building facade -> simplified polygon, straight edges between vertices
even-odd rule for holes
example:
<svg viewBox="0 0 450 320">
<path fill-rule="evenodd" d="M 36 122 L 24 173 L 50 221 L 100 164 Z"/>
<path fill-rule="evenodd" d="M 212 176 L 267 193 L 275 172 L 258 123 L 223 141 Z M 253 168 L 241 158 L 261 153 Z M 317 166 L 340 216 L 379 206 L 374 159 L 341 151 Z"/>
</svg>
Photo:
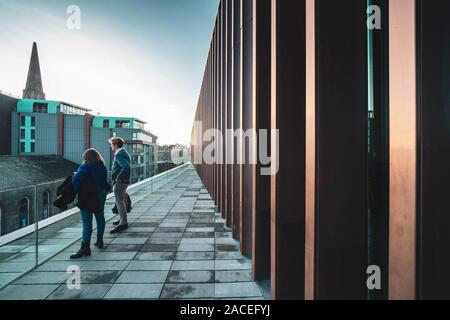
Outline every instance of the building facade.
<svg viewBox="0 0 450 320">
<path fill-rule="evenodd" d="M 18 101 L 16 110 L 12 112 L 11 123 L 11 145 L 12 155 L 58 155 L 72 162 L 81 164 L 83 152 L 89 148 L 96 148 L 104 157 L 107 168 L 111 168 L 113 158 L 108 141 L 112 137 L 122 137 L 125 141 L 125 147 L 132 157 L 132 183 L 143 180 L 152 176 L 156 173 L 156 159 L 155 148 L 158 138 L 153 134 L 145 130 L 145 121 L 133 118 L 94 116 L 88 113 L 92 110 L 64 102 L 56 101 L 22 99 Z"/>
<path fill-rule="evenodd" d="M 108 140 L 112 137 L 122 137 L 125 141 L 125 148 L 129 153 L 131 157 L 131 183 L 135 183 L 151 177 L 157 173 L 157 136 L 149 131 L 145 129 L 145 122 L 135 118 L 129 118 L 107 117 L 97 116 L 92 119 L 91 140 L 91 145 L 96 146 L 101 153 L 105 155 L 105 160 L 111 168 L 113 157 L 111 153 L 109 144 L 103 142 Z"/>
<path fill-rule="evenodd" d="M 339 1 L 317 0 L 221 0 L 219 8 L 195 118 L 203 127 L 193 126 L 192 141 L 193 155 L 211 151 L 206 130 L 273 130 L 269 141 L 278 149 L 276 174 L 266 177 L 259 172 L 264 163 L 244 164 L 216 162 L 212 164 L 194 160 L 197 170 L 241 246 L 242 252 L 252 258 L 254 280 L 270 280 L 272 297 L 278 299 L 450 299 L 450 226 L 448 193 L 450 189 L 450 103 L 449 25 L 450 2 L 446 0 L 355 0 Z M 251 152 L 232 139 L 223 138 L 224 144 L 214 144 L 218 155 L 237 148 L 248 155 L 261 150 L 259 142 Z M 379 279 L 378 285 L 368 283 L 372 274 Z"/>
<path fill-rule="evenodd" d="M 0 91 L 0 128 L 2 128 L 2 133 L 0 136 L 0 155 L 11 155 L 11 118 L 12 112 L 16 109 L 18 98 L 13 97 L 9 95 L 3 94 Z"/>
</svg>

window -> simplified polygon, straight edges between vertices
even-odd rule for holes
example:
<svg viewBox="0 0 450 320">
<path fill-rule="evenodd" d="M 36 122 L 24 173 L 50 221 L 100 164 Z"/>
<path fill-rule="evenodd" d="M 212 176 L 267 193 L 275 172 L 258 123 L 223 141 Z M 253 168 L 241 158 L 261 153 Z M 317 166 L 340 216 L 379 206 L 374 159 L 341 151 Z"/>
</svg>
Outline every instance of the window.
<svg viewBox="0 0 450 320">
<path fill-rule="evenodd" d="M 133 152 L 136 153 L 143 153 L 144 151 L 144 146 L 141 144 L 137 144 L 133 145 Z"/>
<path fill-rule="evenodd" d="M 31 126 L 34 127 L 35 125 L 35 117 L 31 117 Z"/>
<path fill-rule="evenodd" d="M 109 128 L 110 121 L 108 119 L 104 119 L 106 120 L 103 120 L 103 128 Z"/>
<path fill-rule="evenodd" d="M 139 129 L 143 129 L 145 128 L 145 124 L 141 122 L 137 121 L 135 121 L 135 127 Z"/>
<path fill-rule="evenodd" d="M 33 128 L 31 131 L 31 139 L 34 140 L 35 138 L 35 131 Z"/>
<path fill-rule="evenodd" d="M 20 139 L 25 139 L 25 129 L 20 129 Z"/>
<path fill-rule="evenodd" d="M 131 139 L 135 140 L 138 140 L 138 133 L 136 132 L 133 133 L 133 138 Z"/>
<path fill-rule="evenodd" d="M 31 142 L 30 145 L 30 152 L 33 153 L 35 152 L 35 142 Z"/>
<path fill-rule="evenodd" d="M 26 117 L 25 116 L 21 116 L 21 125 L 23 128 L 26 124 Z"/>
<path fill-rule="evenodd" d="M 34 103 L 33 106 L 33 112 L 36 113 L 48 113 L 48 104 L 46 103 Z"/>
<path fill-rule="evenodd" d="M 22 228 L 27 227 L 30 223 L 30 199 L 27 197 L 26 197 L 22 199 L 19 204 L 19 220 L 20 218 L 19 224 L 20 228 Z"/>
<path fill-rule="evenodd" d="M 20 152 L 23 153 L 25 152 L 25 142 L 20 142 Z"/>
<path fill-rule="evenodd" d="M 42 218 L 43 220 L 48 218 L 49 217 L 50 209 L 49 205 L 50 203 L 50 193 L 47 191 L 46 190 L 43 194 L 42 199 Z"/>
<path fill-rule="evenodd" d="M 82 115 L 86 114 L 86 111 L 83 110 L 72 106 L 64 105 L 66 104 L 61 104 L 60 107 L 61 112 L 65 114 L 72 115 Z"/>
<path fill-rule="evenodd" d="M 130 128 L 130 121 L 128 120 L 117 120 L 116 123 L 116 128 Z"/>
</svg>

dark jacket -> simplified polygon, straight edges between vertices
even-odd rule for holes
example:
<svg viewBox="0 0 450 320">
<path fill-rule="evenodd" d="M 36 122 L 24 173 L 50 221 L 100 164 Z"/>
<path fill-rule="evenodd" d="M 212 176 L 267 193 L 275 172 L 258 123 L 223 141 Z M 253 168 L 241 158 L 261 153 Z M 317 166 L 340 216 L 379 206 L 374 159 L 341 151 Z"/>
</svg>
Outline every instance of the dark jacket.
<svg viewBox="0 0 450 320">
<path fill-rule="evenodd" d="M 84 210 L 91 213 L 99 213 L 103 210 L 103 206 L 100 200 L 99 195 L 99 191 L 95 183 L 92 178 L 88 177 L 81 182 L 80 187 L 78 191 L 78 201 L 77 206 L 80 210 Z"/>
<path fill-rule="evenodd" d="M 107 169 L 103 164 L 97 163 L 85 163 L 80 166 L 72 181 L 74 192 L 78 194 L 78 201 L 77 205 L 79 209 L 94 213 L 99 213 L 103 211 L 104 203 L 101 203 L 99 196 L 99 192 L 104 190 L 109 191 L 110 185 L 107 180 Z"/>
<path fill-rule="evenodd" d="M 111 176 L 112 180 L 120 180 L 125 182 L 129 182 L 131 173 L 130 165 L 130 161 L 131 162 L 129 153 L 124 149 L 121 149 L 115 156 L 113 163 L 111 172 Z"/>
<path fill-rule="evenodd" d="M 53 203 L 53 205 L 63 211 L 67 210 L 68 205 L 74 201 L 75 195 L 72 185 L 72 176 L 68 177 L 67 177 L 65 181 L 57 188 L 57 198 Z"/>
<path fill-rule="evenodd" d="M 100 163 L 83 163 L 75 174 L 72 181 L 73 188 L 75 193 L 76 193 L 81 189 L 81 185 L 83 181 L 89 178 L 92 179 L 96 186 L 99 191 L 104 190 L 110 191 L 110 185 L 107 179 L 107 170 L 105 166 Z"/>
</svg>

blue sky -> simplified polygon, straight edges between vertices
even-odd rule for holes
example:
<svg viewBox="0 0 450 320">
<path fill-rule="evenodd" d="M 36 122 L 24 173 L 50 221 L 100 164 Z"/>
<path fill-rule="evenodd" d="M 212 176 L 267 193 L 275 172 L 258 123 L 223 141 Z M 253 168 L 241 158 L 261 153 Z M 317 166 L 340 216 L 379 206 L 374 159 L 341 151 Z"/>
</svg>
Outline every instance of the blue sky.
<svg viewBox="0 0 450 320">
<path fill-rule="evenodd" d="M 49 100 L 62 100 L 90 108 L 104 115 L 119 116 L 134 116 L 148 121 L 148 128 L 159 136 L 159 143 L 188 143 L 219 0 L 40 0 L 0 0 L 0 90 L 20 96 L 25 85 L 28 66 L 33 40 L 38 44 L 44 90 Z M 65 12 L 69 5 L 77 5 L 81 10 L 81 30 L 69 30 L 65 24 L 70 15 Z"/>
</svg>

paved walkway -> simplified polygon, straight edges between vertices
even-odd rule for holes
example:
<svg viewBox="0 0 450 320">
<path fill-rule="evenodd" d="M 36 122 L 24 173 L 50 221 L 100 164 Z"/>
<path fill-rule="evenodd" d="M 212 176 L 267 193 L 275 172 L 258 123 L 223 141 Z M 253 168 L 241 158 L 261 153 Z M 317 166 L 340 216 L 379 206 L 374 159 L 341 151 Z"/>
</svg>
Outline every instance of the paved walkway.
<svg viewBox="0 0 450 320">
<path fill-rule="evenodd" d="M 203 186 L 195 170 L 190 169 L 157 191 L 143 196 L 139 202 L 135 203 L 133 211 L 129 218 L 130 227 L 124 234 L 109 236 L 110 222 L 106 231 L 105 248 L 101 251 L 92 246 L 92 256 L 74 261 L 68 259 L 70 253 L 78 250 L 78 244 L 69 248 L 27 275 L 0 291 L 0 299 L 244 299 L 263 299 L 260 288 L 256 283 L 251 281 L 251 261 L 240 254 L 238 242 L 231 238 L 231 231 L 224 226 L 224 220 L 216 213 L 214 204 L 210 196 Z M 67 266 L 78 265 L 81 271 L 81 289 L 69 290 L 66 283 L 68 278 Z"/>
</svg>

